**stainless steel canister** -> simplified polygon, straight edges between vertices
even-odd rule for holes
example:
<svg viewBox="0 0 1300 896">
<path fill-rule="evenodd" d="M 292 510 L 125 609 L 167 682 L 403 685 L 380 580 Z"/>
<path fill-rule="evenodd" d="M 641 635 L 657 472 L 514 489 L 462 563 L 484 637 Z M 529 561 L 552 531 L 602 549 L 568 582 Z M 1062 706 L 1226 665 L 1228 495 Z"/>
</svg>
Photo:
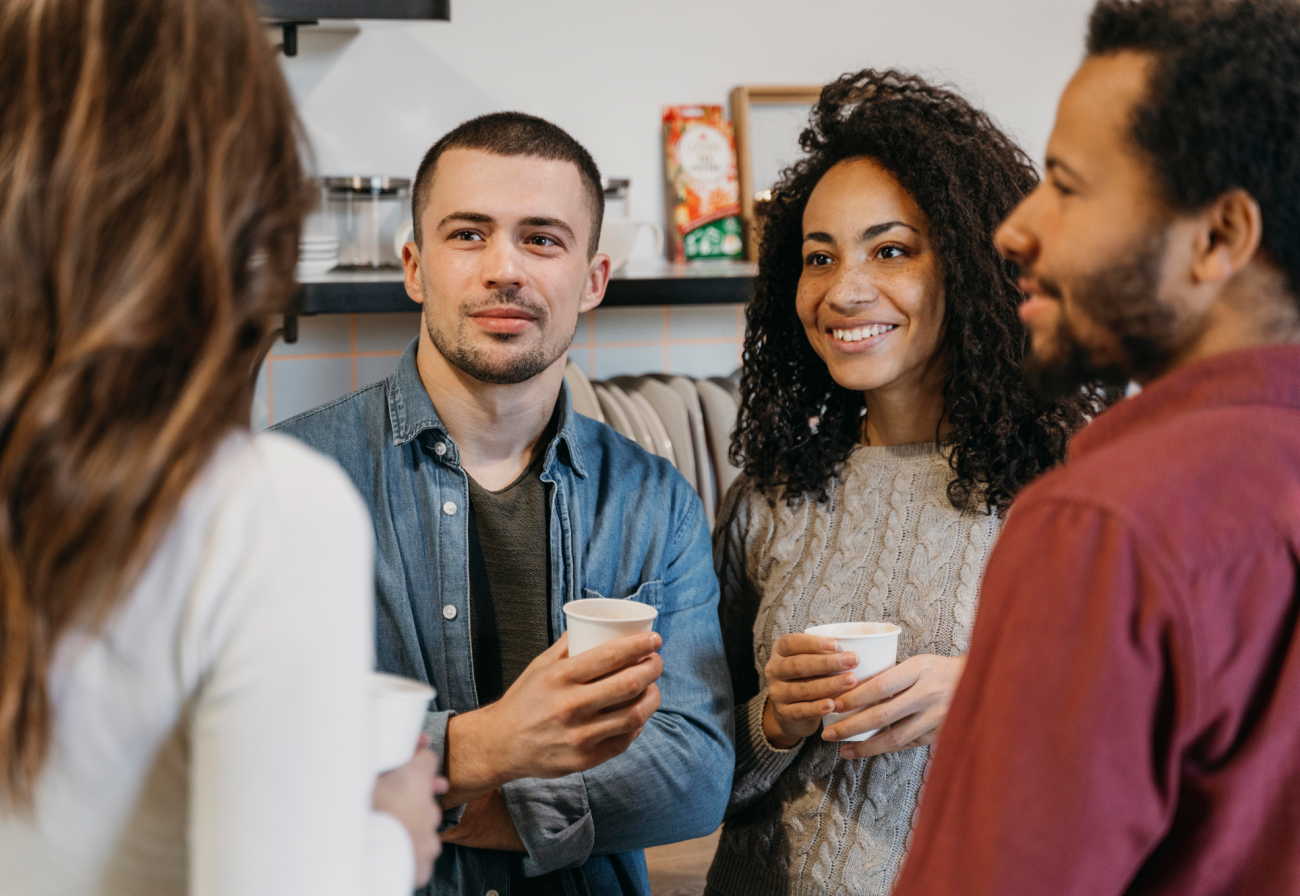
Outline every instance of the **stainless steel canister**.
<svg viewBox="0 0 1300 896">
<path fill-rule="evenodd" d="M 324 181 L 330 215 L 334 218 L 340 240 L 338 268 L 344 270 L 401 268 L 401 261 L 394 250 L 394 238 L 409 216 L 410 179 L 382 176 L 325 177 Z"/>
<path fill-rule="evenodd" d="M 605 203 L 605 214 L 613 216 L 629 217 L 631 213 L 630 198 L 630 179 L 605 177 L 602 181 Z"/>
</svg>

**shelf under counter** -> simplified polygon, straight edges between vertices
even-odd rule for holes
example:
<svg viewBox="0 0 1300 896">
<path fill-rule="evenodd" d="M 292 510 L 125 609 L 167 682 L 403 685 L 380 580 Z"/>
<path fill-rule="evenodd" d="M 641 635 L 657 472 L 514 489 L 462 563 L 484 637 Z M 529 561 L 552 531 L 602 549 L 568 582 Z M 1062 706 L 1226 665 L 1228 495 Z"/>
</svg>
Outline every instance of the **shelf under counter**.
<svg viewBox="0 0 1300 896">
<path fill-rule="evenodd" d="M 714 261 L 681 264 L 653 259 L 635 259 L 611 278 L 601 307 L 722 304 L 748 303 L 757 266 L 748 262 Z M 405 292 L 402 271 L 339 272 L 301 278 L 295 312 L 302 315 L 394 312 L 413 311 L 417 308 Z"/>
</svg>

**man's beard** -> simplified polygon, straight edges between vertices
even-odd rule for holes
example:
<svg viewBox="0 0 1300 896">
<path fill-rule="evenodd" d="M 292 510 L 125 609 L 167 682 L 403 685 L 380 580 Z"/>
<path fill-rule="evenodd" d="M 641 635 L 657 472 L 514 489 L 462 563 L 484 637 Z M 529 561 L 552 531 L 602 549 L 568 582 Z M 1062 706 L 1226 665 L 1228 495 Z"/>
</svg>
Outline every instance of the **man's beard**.
<svg viewBox="0 0 1300 896">
<path fill-rule="evenodd" d="M 1038 352 L 1029 351 L 1021 364 L 1029 385 L 1046 400 L 1056 400 L 1087 386 L 1122 387 L 1136 377 L 1155 377 L 1167 368 L 1174 354 L 1175 313 L 1157 299 L 1167 240 L 1166 232 L 1160 231 L 1124 260 L 1079 280 L 1073 291 L 1075 305 L 1118 342 L 1120 357 L 1104 361 L 1097 359 L 1062 312 L 1053 338 L 1054 346 L 1049 356 L 1041 357 Z M 1058 282 L 1045 278 L 1038 281 L 1045 292 L 1060 301 L 1063 293 Z"/>
<path fill-rule="evenodd" d="M 531 379 L 547 369 L 566 353 L 576 332 L 569 334 L 569 339 L 547 345 L 549 310 L 544 304 L 522 300 L 517 289 L 505 289 L 494 292 L 494 299 L 482 303 L 476 308 L 464 310 L 454 337 L 450 338 L 434 326 L 431 300 L 425 301 L 423 318 L 426 330 L 435 347 L 447 361 L 467 375 L 482 382 L 497 385 L 514 385 Z M 493 358 L 490 353 L 472 346 L 469 337 L 469 314 L 500 305 L 506 305 L 523 309 L 534 317 L 542 338 L 530 351 L 514 355 L 502 361 Z M 507 334 L 488 334 L 492 338 L 503 344 L 520 337 Z M 433 295 L 426 285 L 423 293 L 427 296 Z"/>
</svg>

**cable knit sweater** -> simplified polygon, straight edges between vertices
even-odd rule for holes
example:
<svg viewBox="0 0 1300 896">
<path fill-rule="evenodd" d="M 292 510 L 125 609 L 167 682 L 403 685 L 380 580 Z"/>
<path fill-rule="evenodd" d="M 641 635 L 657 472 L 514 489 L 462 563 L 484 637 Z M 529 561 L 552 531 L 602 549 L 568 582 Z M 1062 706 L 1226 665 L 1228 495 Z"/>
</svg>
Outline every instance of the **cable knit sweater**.
<svg viewBox="0 0 1300 896">
<path fill-rule="evenodd" d="M 927 746 L 853 762 L 840 759 L 837 746 L 812 737 L 785 751 L 773 748 L 761 731 L 767 689 L 763 672 L 777 638 L 819 623 L 884 620 L 900 625 L 899 661 L 916 654 L 960 655 L 967 652 L 981 575 L 999 526 L 996 516 L 954 510 L 945 492 L 953 474 L 944 456 L 931 444 L 859 448 L 849 457 L 826 505 L 803 498 L 790 507 L 783 494 L 760 491 L 746 476 L 737 481 L 728 495 L 715 537 L 715 561 L 722 588 L 720 615 L 736 697 L 736 765 L 733 792 L 720 845 L 708 877 L 710 891 L 730 896 L 801 896 L 805 894 L 889 894 L 904 855 L 930 750 Z"/>
</svg>

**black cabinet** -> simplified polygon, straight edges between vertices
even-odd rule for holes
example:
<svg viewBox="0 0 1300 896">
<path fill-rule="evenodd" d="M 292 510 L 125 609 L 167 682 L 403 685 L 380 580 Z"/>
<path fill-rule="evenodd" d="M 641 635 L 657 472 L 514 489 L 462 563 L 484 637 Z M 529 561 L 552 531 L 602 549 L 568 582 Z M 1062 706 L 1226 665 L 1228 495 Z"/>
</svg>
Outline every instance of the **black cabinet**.
<svg viewBox="0 0 1300 896">
<path fill-rule="evenodd" d="M 257 0 L 263 16 L 268 19 L 278 21 L 309 21 L 323 19 L 421 19 L 450 20 L 450 0 Z"/>
</svg>

